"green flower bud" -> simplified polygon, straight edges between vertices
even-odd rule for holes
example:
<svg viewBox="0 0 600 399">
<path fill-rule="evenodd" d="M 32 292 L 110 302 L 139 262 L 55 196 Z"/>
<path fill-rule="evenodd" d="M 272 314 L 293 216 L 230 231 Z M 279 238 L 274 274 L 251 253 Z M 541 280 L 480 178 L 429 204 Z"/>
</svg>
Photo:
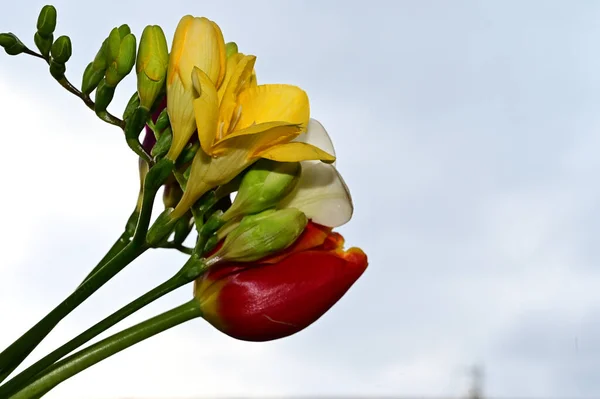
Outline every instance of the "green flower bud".
<svg viewBox="0 0 600 399">
<path fill-rule="evenodd" d="M 276 162 L 268 160 L 260 160 L 253 165 L 243 177 L 235 199 L 232 205 L 223 216 L 224 221 L 233 220 L 244 215 L 256 213 L 275 206 L 292 191 L 300 175 L 301 168 L 299 162 Z"/>
<path fill-rule="evenodd" d="M 115 27 L 111 31 L 107 39 L 106 46 L 106 52 L 107 60 L 109 64 L 114 61 L 118 57 L 120 49 L 121 42 L 121 38 L 120 34 L 119 29 Z"/>
<path fill-rule="evenodd" d="M 118 28 L 120 39 L 122 40 L 123 38 L 131 33 L 131 29 L 130 28 L 127 24 L 123 24 Z"/>
<path fill-rule="evenodd" d="M 54 6 L 50 5 L 45 5 L 40 12 L 37 22 L 37 32 L 41 37 L 52 40 L 52 35 L 56 27 L 57 12 Z"/>
<path fill-rule="evenodd" d="M 150 109 L 164 86 L 169 59 L 167 43 L 164 33 L 160 26 L 146 26 L 143 32 L 140 41 L 136 67 L 137 77 L 137 85 L 141 100 L 142 106 Z"/>
<path fill-rule="evenodd" d="M 107 85 L 105 79 L 103 79 L 98 86 L 95 93 L 95 107 L 94 109 L 97 114 L 105 111 L 112 100 L 115 92 L 115 88 Z"/>
<path fill-rule="evenodd" d="M 53 44 L 51 49 L 51 53 L 53 60 L 60 64 L 64 64 L 68 61 L 72 54 L 72 48 L 71 41 L 69 37 L 64 35 L 57 38 Z"/>
<path fill-rule="evenodd" d="M 180 219 L 177 222 L 174 229 L 174 238 L 173 240 L 175 244 L 182 244 L 189 235 L 194 225 L 191 221 L 191 216 L 185 216 Z"/>
<path fill-rule="evenodd" d="M 176 225 L 177 219 L 171 218 L 172 208 L 166 209 L 158 216 L 156 220 L 150 228 L 146 236 L 147 243 L 151 246 L 155 246 L 166 240 L 169 237 Z"/>
<path fill-rule="evenodd" d="M 234 42 L 230 42 L 226 43 L 226 57 L 229 58 L 230 56 L 239 52 L 237 44 Z"/>
<path fill-rule="evenodd" d="M 50 57 L 49 56 L 53 41 L 53 34 L 51 34 L 46 37 L 41 36 L 39 32 L 36 32 L 34 36 L 34 41 L 41 54 L 46 58 Z"/>
<path fill-rule="evenodd" d="M 137 92 L 135 92 L 132 96 L 127 104 L 123 114 L 123 120 L 127 121 L 138 107 L 140 103 L 140 100 Z"/>
<path fill-rule="evenodd" d="M 177 160 L 177 165 L 179 166 L 184 165 L 192 161 L 200 147 L 200 145 L 199 141 L 194 141 L 194 142 L 187 144 L 182 151 L 180 155 Z"/>
<path fill-rule="evenodd" d="M 98 85 L 104 76 L 104 70 L 99 70 L 99 71 L 94 68 L 94 62 L 91 62 L 86 68 L 83 75 L 82 82 L 82 87 L 81 91 L 85 94 L 90 94 Z"/>
<path fill-rule="evenodd" d="M 138 140 L 139 135 L 141 131 L 145 126 L 148 119 L 150 115 L 148 110 L 142 107 L 137 106 L 132 112 L 130 116 L 125 119 L 126 123 L 125 128 L 125 135 L 127 140 Z M 135 94 L 137 97 L 137 92 Z"/>
<path fill-rule="evenodd" d="M 27 48 L 14 34 L 9 32 L 10 33 L 0 33 L 0 45 L 4 48 L 6 53 L 10 55 L 17 55 L 23 53 Z"/>
<path fill-rule="evenodd" d="M 173 182 L 169 184 L 165 184 L 163 194 L 163 203 L 166 208 L 175 208 L 179 202 L 183 194 L 183 192 L 177 183 L 178 182 Z"/>
<path fill-rule="evenodd" d="M 151 155 L 156 158 L 160 158 L 167 154 L 171 146 L 172 138 L 172 132 L 171 128 L 167 128 L 160 136 L 151 151 Z"/>
<path fill-rule="evenodd" d="M 248 216 L 232 231 L 226 236 L 223 246 L 211 257 L 222 261 L 249 262 L 255 261 L 284 249 L 293 243 L 300 235 L 309 221 L 303 213 L 293 207 L 275 211 L 270 210 L 260 214 Z"/>
<path fill-rule="evenodd" d="M 167 128 L 170 124 L 169 116 L 168 115 L 167 110 L 166 108 L 161 111 L 161 112 L 156 120 L 155 125 L 154 125 L 157 132 L 161 132 Z"/>
<path fill-rule="evenodd" d="M 64 78 L 64 75 L 66 71 L 66 67 L 64 63 L 59 63 L 52 59 L 51 61 L 50 59 L 49 69 L 50 73 L 56 80 L 60 80 Z"/>
<path fill-rule="evenodd" d="M 108 85 L 114 87 L 125 77 L 130 73 L 135 63 L 136 49 L 136 40 L 134 35 L 128 34 L 121 42 L 118 55 L 109 66 L 106 72 L 106 81 Z"/>
<path fill-rule="evenodd" d="M 99 72 L 101 71 L 103 75 L 109 63 L 108 56 L 108 39 L 105 39 L 101 47 L 97 53 L 94 59 L 93 63 L 93 67 L 95 72 Z"/>
</svg>

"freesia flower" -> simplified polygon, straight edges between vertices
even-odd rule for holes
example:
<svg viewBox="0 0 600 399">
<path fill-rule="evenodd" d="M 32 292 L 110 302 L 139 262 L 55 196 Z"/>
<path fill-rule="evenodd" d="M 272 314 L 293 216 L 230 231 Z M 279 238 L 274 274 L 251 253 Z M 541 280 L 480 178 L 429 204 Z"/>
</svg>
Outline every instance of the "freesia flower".
<svg viewBox="0 0 600 399">
<path fill-rule="evenodd" d="M 193 85 L 198 96 L 193 102 L 197 128 L 201 146 L 192 163 L 190 175 L 184 196 L 172 214 L 173 219 L 179 217 L 203 194 L 212 188 L 226 183 L 258 159 L 264 158 L 282 162 L 295 162 L 307 160 L 335 161 L 335 157 L 312 144 L 293 140 L 306 131 L 309 123 L 309 102 L 307 94 L 296 86 L 279 84 L 255 86 L 253 76 L 255 56 L 234 54 L 229 57 L 227 73 L 224 78 L 224 89 L 220 94 L 212 78 L 200 68 L 194 68 L 192 76 Z"/>
<path fill-rule="evenodd" d="M 285 254 L 274 262 L 262 262 L 252 265 L 237 263 L 226 264 L 210 271 L 196 281 L 195 296 L 200 303 L 204 318 L 212 325 L 226 334 L 238 339 L 250 341 L 266 341 L 286 337 L 302 330 L 317 320 L 339 300 L 362 274 L 367 266 L 367 257 L 359 248 L 352 248 L 346 251 L 342 251 L 343 239 L 336 233 L 322 234 L 324 229 L 309 222 L 307 228 L 308 234 L 301 236 L 298 241 L 299 246 L 289 247 Z M 303 241 L 318 245 L 310 249 L 298 250 L 304 246 Z"/>
<path fill-rule="evenodd" d="M 166 157 L 175 161 L 196 129 L 193 105 L 193 101 L 196 96 L 192 82 L 192 72 L 195 68 L 202 71 L 213 86 L 219 88 L 225 76 L 226 62 L 226 54 L 225 45 L 221 31 L 217 24 L 205 18 L 197 18 L 187 15 L 181 19 L 176 29 L 170 54 L 167 75 L 167 107 L 173 134 L 172 145 Z"/>
</svg>

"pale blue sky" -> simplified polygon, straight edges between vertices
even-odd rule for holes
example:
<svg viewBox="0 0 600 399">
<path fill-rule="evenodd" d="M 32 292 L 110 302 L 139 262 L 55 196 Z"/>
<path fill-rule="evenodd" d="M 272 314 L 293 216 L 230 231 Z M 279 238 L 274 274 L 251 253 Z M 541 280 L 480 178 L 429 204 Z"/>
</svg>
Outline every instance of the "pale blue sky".
<svg viewBox="0 0 600 399">
<path fill-rule="evenodd" d="M 480 363 L 485 369 L 485 392 L 491 396 L 600 397 L 600 248 L 595 242 L 600 233 L 600 29 L 600 3 L 588 1 L 238 1 L 107 1 L 102 2 L 56 1 L 59 17 L 57 33 L 71 35 L 74 53 L 67 74 L 78 85 L 83 70 L 111 28 L 126 22 L 138 36 L 146 24 L 160 24 L 170 38 L 181 15 L 206 16 L 221 25 L 226 41 L 235 40 L 244 52 L 256 54 L 259 83 L 295 83 L 310 93 L 312 116 L 324 123 L 336 146 L 339 168 L 353 193 L 356 217 L 341 229 L 349 244 L 363 247 L 371 262 L 366 274 L 330 312 L 304 332 L 285 340 L 263 344 L 241 343 L 221 334 L 202 321 L 194 321 L 119 354 L 58 387 L 48 398 L 94 398 L 286 394 L 318 394 L 461 395 L 467 392 L 469 366 Z M 8 344 L 71 291 L 118 235 L 134 201 L 137 188 L 136 159 L 126 147 L 117 130 L 97 120 L 91 112 L 53 82 L 38 59 L 0 55 L 0 102 L 4 155 L 0 159 L 4 180 L 0 205 L 5 212 L 0 242 L 2 254 L 0 289 L 0 347 Z M 77 310 L 35 353 L 37 357 L 172 274 L 186 258 L 169 252 L 154 251 L 142 257 Z M 38 11 L 45 2 L 25 0 L 1 7 L 0 31 L 13 31 L 31 46 Z M 122 324 L 128 325 L 190 298 L 191 290 L 185 287 Z M 136 85 L 132 77 L 119 89 L 112 109 L 118 114 Z"/>
</svg>

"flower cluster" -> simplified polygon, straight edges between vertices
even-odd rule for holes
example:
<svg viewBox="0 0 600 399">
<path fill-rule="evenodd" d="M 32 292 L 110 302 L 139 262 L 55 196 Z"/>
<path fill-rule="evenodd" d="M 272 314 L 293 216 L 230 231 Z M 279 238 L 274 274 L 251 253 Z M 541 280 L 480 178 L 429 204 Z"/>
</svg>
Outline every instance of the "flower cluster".
<svg viewBox="0 0 600 399">
<path fill-rule="evenodd" d="M 346 224 L 354 214 L 350 191 L 335 166 L 336 157 L 332 141 L 322 124 L 311 117 L 308 94 L 297 86 L 282 84 L 258 84 L 255 55 L 243 54 L 234 42 L 226 43 L 220 26 L 206 18 L 183 16 L 176 29 L 170 50 L 162 29 L 155 25 L 145 27 L 138 44 L 128 25 L 113 28 L 83 74 L 80 90 L 66 79 L 66 65 L 72 54 L 69 36 L 54 37 L 56 9 L 46 5 L 40 14 L 34 41 L 40 52 L 31 51 L 12 33 L 0 33 L 0 44 L 9 55 L 28 54 L 47 61 L 51 75 L 70 92 L 81 98 L 102 120 L 121 129 L 130 148 L 139 156 L 140 186 L 135 208 L 124 231 L 103 259 L 62 303 L 0 354 L 0 384 L 10 374 L 64 317 L 149 248 L 172 248 L 189 255 L 182 267 L 169 279 L 91 327 L 0 386 L 0 397 L 28 398 L 39 397 L 64 380 L 103 359 L 138 342 L 192 318 L 201 317 L 217 329 L 234 338 L 251 341 L 265 341 L 282 338 L 301 331 L 326 313 L 354 284 L 367 268 L 367 257 L 359 248 L 344 249 L 344 238 L 332 229 Z M 146 305 L 177 288 L 194 282 L 193 298 L 188 302 L 76 352 L 82 345 Z M 137 77 L 137 88 L 120 119 L 107 110 L 119 85 L 134 70 Z M 152 211 L 157 193 L 162 187 L 164 211 L 153 220 Z"/>
</svg>

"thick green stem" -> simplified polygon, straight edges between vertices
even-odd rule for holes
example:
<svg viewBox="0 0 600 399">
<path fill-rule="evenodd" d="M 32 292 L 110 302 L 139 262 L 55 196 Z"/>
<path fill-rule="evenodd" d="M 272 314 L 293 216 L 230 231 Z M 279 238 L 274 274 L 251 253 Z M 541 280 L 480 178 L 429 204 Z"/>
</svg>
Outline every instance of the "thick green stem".
<svg viewBox="0 0 600 399">
<path fill-rule="evenodd" d="M 26 399 L 39 398 L 62 382 L 89 367 L 135 344 L 173 327 L 202 315 L 197 301 L 193 300 L 182 305 L 109 337 L 57 363 L 35 379 L 36 380 L 10 398 L 15 399 Z"/>
<path fill-rule="evenodd" d="M 82 283 L 86 281 L 101 268 L 105 266 L 108 262 L 126 247 L 130 242 L 135 232 L 140 214 L 141 213 L 137 207 L 132 213 L 127 221 L 125 229 L 123 233 L 101 260 L 84 279 Z M 141 206 L 141 199 L 138 204 Z M 140 199 L 142 195 L 140 191 Z"/>
<path fill-rule="evenodd" d="M 146 250 L 146 247 L 137 247 L 130 244 L 100 270 L 83 283 L 70 295 L 35 325 L 1 353 L 0 354 L 0 381 L 4 380 L 37 346 L 52 330 L 59 322 L 90 296 L 105 283 Z"/>
<path fill-rule="evenodd" d="M 0 354 L 0 382 L 4 380 L 37 346 L 52 330 L 57 324 L 113 277 L 140 255 L 147 250 L 146 235 L 150 221 L 154 199 L 159 188 L 169 174 L 172 169 L 172 163 L 164 162 L 159 166 L 159 163 L 149 171 L 145 179 L 142 204 L 138 221 L 132 240 L 128 245 L 105 265 L 99 269 L 87 279 L 69 296 L 42 319 Z"/>
<path fill-rule="evenodd" d="M 186 263 L 177 274 L 172 277 L 140 297 L 128 304 L 57 349 L 52 352 L 22 372 L 0 387 L 0 399 L 15 393 L 34 377 L 39 373 L 73 351 L 132 314 L 163 296 L 192 281 L 204 271 L 208 267 L 194 254 Z"/>
</svg>

